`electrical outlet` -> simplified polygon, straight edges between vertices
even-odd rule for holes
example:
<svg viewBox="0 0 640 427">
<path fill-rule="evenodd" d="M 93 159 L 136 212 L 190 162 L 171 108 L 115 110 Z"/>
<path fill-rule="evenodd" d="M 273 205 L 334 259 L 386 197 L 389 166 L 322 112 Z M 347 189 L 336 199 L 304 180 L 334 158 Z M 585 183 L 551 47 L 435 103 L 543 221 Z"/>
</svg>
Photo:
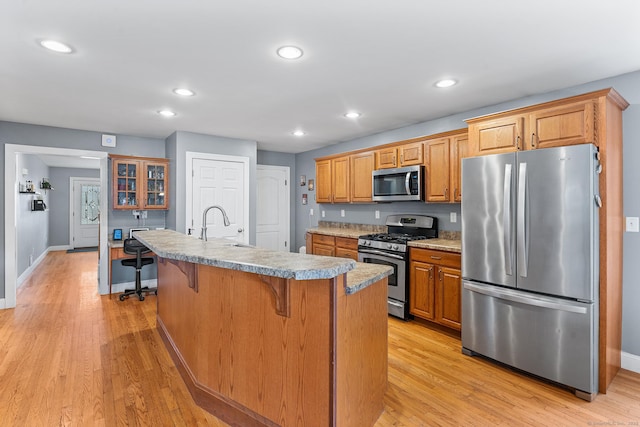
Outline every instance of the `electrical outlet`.
<svg viewBox="0 0 640 427">
<path fill-rule="evenodd" d="M 451 212 L 450 215 L 450 222 L 452 223 L 456 223 L 457 221 L 457 213 L 455 212 Z"/>
<path fill-rule="evenodd" d="M 375 219 L 380 219 L 380 212 L 379 210 L 375 210 Z"/>
<path fill-rule="evenodd" d="M 325 218 L 325 211 L 323 211 L 325 210 L 321 211 L 321 214 L 322 218 Z"/>
<path fill-rule="evenodd" d="M 626 231 L 629 232 L 638 232 L 640 231 L 639 222 L 639 218 L 637 217 L 626 217 Z"/>
<path fill-rule="evenodd" d="M 135 210 L 134 211 L 133 209 L 132 214 L 135 218 L 140 218 L 140 216 L 139 211 Z"/>
<path fill-rule="evenodd" d="M 142 219 L 146 219 L 147 217 L 148 212 L 146 211 L 141 211 L 141 217 Z"/>
<path fill-rule="evenodd" d="M 309 212 L 309 215 L 312 216 L 314 215 L 314 210 L 312 207 Z"/>
<path fill-rule="evenodd" d="M 341 217 L 345 217 L 345 211 L 343 208 L 340 212 Z"/>
</svg>

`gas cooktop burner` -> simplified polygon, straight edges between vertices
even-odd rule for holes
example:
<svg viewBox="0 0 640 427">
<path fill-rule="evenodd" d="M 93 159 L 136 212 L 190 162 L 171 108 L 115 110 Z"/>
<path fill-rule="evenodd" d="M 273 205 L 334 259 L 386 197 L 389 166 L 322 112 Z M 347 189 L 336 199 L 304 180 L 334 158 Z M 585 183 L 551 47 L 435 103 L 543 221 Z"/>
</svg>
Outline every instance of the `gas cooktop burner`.
<svg viewBox="0 0 640 427">
<path fill-rule="evenodd" d="M 410 241 L 426 239 L 429 237 L 422 235 L 412 235 L 404 233 L 380 233 L 378 234 L 372 234 L 364 236 L 360 236 L 361 239 L 376 241 L 389 242 L 404 243 Z"/>
</svg>

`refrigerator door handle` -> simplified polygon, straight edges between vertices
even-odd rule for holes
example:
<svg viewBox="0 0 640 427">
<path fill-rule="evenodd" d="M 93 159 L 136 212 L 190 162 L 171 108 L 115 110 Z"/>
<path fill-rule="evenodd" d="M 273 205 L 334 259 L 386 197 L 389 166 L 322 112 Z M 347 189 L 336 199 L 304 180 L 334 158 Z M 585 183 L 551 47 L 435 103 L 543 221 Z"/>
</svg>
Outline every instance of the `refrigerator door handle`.
<svg viewBox="0 0 640 427">
<path fill-rule="evenodd" d="M 486 286 L 464 282 L 463 287 L 470 291 L 513 302 L 520 303 L 532 306 L 581 314 L 587 314 L 587 308 L 568 304 L 564 304 L 560 302 L 551 301 L 538 298 L 532 296 L 530 297 L 519 295 L 512 291 L 503 291 L 486 287 Z"/>
<path fill-rule="evenodd" d="M 517 237 L 518 269 L 520 277 L 527 277 L 528 273 L 528 256 L 527 249 L 526 220 L 526 208 L 527 168 L 527 163 L 522 162 L 519 166 L 518 196 L 517 219 Z"/>
<path fill-rule="evenodd" d="M 513 275 L 512 256 L 512 249 L 511 245 L 512 241 L 512 231 L 511 220 L 512 216 L 511 207 L 511 188 L 512 164 L 506 164 L 505 169 L 503 191 L 503 242 L 505 265 L 506 275 Z"/>
</svg>

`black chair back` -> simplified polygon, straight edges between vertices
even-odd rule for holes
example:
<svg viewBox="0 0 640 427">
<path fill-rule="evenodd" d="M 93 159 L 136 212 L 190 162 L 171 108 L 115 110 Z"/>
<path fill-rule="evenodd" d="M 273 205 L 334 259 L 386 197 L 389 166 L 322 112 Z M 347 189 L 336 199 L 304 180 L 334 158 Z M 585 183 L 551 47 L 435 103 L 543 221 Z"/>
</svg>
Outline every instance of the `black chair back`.
<svg viewBox="0 0 640 427">
<path fill-rule="evenodd" d="M 123 251 L 127 254 L 136 256 L 137 263 L 136 268 L 142 268 L 142 256 L 143 254 L 151 252 L 151 249 L 150 249 L 136 239 L 134 238 L 127 238 L 124 242 Z"/>
</svg>

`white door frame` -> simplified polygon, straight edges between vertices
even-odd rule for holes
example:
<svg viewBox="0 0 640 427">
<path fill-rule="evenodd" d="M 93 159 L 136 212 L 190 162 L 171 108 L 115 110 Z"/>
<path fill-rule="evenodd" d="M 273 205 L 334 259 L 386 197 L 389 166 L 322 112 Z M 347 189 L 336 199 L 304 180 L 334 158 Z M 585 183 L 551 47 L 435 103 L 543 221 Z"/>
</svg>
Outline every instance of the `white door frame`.
<svg viewBox="0 0 640 427">
<path fill-rule="evenodd" d="M 24 145 L 5 144 L 5 196 L 4 200 L 5 212 L 4 228 L 5 232 L 5 298 L 0 300 L 0 308 L 12 308 L 16 306 L 17 268 L 16 201 L 18 194 L 18 177 L 16 165 L 16 157 L 18 153 L 27 154 L 65 155 L 78 157 L 83 156 L 97 157 L 100 161 L 100 180 L 102 188 L 108 188 L 108 152 Z M 99 294 L 106 294 L 108 290 L 108 252 L 107 241 L 108 219 L 108 202 L 107 191 L 101 191 L 100 203 L 102 211 L 106 213 L 103 222 L 101 214 L 100 228 L 99 269 Z"/>
<path fill-rule="evenodd" d="M 185 222 L 185 232 L 192 227 L 190 222 L 193 218 L 192 212 L 193 198 L 193 170 L 192 165 L 195 158 L 210 160 L 243 163 L 244 167 L 244 174 L 243 178 L 244 182 L 244 198 L 243 202 L 244 208 L 244 229 L 245 243 L 249 242 L 251 230 L 250 231 L 249 214 L 250 209 L 249 200 L 249 191 L 250 187 L 249 182 L 250 175 L 249 166 L 249 157 L 225 155 L 208 153 L 192 152 L 186 151 L 186 199 Z M 200 234 L 199 230 L 193 231 L 197 237 Z"/>
<path fill-rule="evenodd" d="M 74 184 L 78 181 L 89 181 L 94 182 L 98 185 L 100 185 L 100 178 L 86 177 L 70 177 L 69 182 L 69 195 L 70 193 L 69 202 L 69 246 L 73 249 L 75 248 L 74 239 L 74 219 L 73 215 L 75 206 L 74 205 L 75 201 L 74 196 Z M 100 190 L 101 194 L 100 201 L 102 204 L 102 197 L 103 187 L 101 186 Z M 102 215 L 100 215 L 100 221 L 102 221 Z M 102 212 L 102 205 L 100 208 L 100 212 Z"/>
<path fill-rule="evenodd" d="M 257 174 L 261 170 L 280 170 L 285 172 L 286 176 L 286 181 L 288 185 L 286 190 L 285 201 L 287 211 L 286 220 L 286 240 L 288 244 L 288 248 L 289 252 L 295 252 L 294 245 L 291 240 L 290 231 L 290 221 L 291 213 L 290 196 L 291 180 L 290 171 L 290 167 L 286 166 L 262 165 L 258 164 L 257 167 Z M 257 176 L 256 175 L 256 183 L 260 177 Z M 256 211 L 256 216 L 259 215 Z M 256 199 L 258 196 L 256 193 Z M 258 222 L 256 217 L 256 223 Z"/>
</svg>

